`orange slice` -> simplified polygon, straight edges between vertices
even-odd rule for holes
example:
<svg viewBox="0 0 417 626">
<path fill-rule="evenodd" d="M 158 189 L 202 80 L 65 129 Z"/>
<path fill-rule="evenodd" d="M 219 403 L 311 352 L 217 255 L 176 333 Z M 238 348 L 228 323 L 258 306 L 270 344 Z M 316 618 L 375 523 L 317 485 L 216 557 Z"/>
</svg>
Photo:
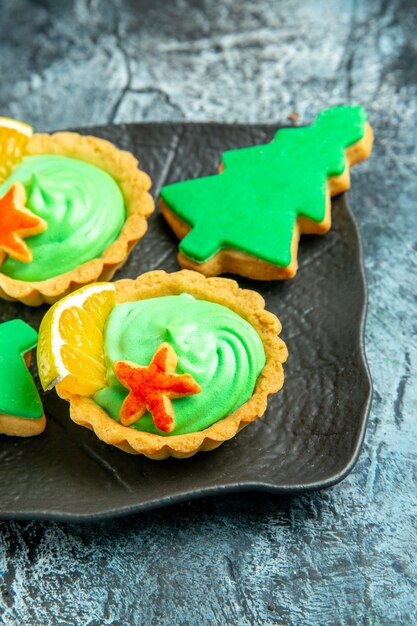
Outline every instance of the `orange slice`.
<svg viewBox="0 0 417 626">
<path fill-rule="evenodd" d="M 38 347 L 37 351 L 39 375 L 42 386 L 46 390 L 56 386 L 59 392 L 76 394 L 82 396 L 92 396 L 97 391 L 107 385 L 103 334 L 106 321 L 115 304 L 115 286 L 110 283 L 96 283 L 77 290 L 59 301 L 49 309 L 42 321 L 39 331 Z"/>
<path fill-rule="evenodd" d="M 25 150 L 26 145 L 33 133 L 33 128 L 22 122 L 8 118 L 0 117 L 0 185 L 6 180 L 16 165 L 21 160 Z"/>
</svg>

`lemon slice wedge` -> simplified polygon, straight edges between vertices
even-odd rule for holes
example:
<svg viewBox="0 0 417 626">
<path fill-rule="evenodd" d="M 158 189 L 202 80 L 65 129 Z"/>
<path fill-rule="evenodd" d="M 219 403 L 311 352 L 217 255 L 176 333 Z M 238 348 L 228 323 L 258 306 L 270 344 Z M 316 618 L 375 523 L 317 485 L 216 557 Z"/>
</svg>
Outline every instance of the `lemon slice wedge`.
<svg viewBox="0 0 417 626">
<path fill-rule="evenodd" d="M 16 165 L 21 160 L 25 150 L 26 145 L 33 133 L 32 127 L 22 122 L 4 117 L 0 117 L 0 184 L 6 180 Z"/>
<path fill-rule="evenodd" d="M 45 390 L 56 387 L 60 394 L 72 393 L 82 396 L 90 396 L 107 385 L 103 334 L 106 321 L 115 304 L 115 286 L 110 283 L 96 283 L 84 287 L 63 298 L 50 308 L 43 319 L 39 331 L 37 356 L 40 381 Z"/>
</svg>

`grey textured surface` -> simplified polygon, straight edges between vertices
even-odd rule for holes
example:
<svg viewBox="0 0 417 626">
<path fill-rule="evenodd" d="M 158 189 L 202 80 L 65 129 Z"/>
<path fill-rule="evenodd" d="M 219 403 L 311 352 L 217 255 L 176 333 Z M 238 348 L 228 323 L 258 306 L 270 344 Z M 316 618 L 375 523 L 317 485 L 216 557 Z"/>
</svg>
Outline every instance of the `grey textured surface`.
<svg viewBox="0 0 417 626">
<path fill-rule="evenodd" d="M 416 591 L 417 508 L 416 399 L 415 369 L 416 359 L 416 275 L 415 204 L 417 196 L 417 50 L 416 46 L 417 8 L 413 1 L 327 2 L 232 1 L 134 2 L 0 1 L 0 109 L 2 114 L 22 118 L 41 129 L 149 119 L 180 119 L 267 122 L 282 121 L 294 110 L 307 123 L 320 108 L 339 102 L 359 102 L 367 107 L 377 136 L 373 158 L 354 172 L 350 200 L 363 237 L 370 301 L 365 345 L 376 390 L 366 444 L 354 473 L 331 491 L 291 499 L 261 495 L 247 495 L 210 499 L 115 522 L 83 526 L 68 526 L 51 523 L 0 523 L 0 620 L 6 624 L 319 624 L 411 624 L 417 622 Z"/>
</svg>

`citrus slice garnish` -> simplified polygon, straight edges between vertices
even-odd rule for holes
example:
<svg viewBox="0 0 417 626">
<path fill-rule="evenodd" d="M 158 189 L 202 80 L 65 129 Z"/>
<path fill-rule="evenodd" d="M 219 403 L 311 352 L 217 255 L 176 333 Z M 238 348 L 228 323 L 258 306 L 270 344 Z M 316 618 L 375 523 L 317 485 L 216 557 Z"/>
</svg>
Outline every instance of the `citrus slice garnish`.
<svg viewBox="0 0 417 626">
<path fill-rule="evenodd" d="M 22 158 L 26 145 L 33 133 L 32 127 L 22 122 L 4 117 L 0 117 L 0 184 L 6 180 L 16 165 Z"/>
<path fill-rule="evenodd" d="M 107 385 L 103 334 L 106 321 L 115 304 L 115 286 L 110 283 L 96 283 L 84 287 L 63 298 L 50 308 L 43 319 L 39 330 L 38 349 L 38 365 L 41 384 L 45 390 L 56 386 L 60 392 L 76 394 L 82 396 L 92 396 L 97 391 Z"/>
</svg>

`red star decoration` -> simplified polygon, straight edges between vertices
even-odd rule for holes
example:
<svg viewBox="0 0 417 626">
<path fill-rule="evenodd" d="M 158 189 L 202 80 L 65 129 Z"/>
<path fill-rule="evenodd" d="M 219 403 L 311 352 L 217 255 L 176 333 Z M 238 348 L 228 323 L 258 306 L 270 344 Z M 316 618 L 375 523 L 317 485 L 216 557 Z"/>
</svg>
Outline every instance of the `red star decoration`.
<svg viewBox="0 0 417 626">
<path fill-rule="evenodd" d="M 32 262 L 32 252 L 23 239 L 37 234 L 44 231 L 47 227 L 46 222 L 25 207 L 26 199 L 26 193 L 24 187 L 21 182 L 16 182 L 10 188 L 3 197 L 0 198 L 0 265 L 3 261 L 5 256 L 8 255 L 14 259 L 23 262 Z"/>
<path fill-rule="evenodd" d="M 122 405 L 120 412 L 122 425 L 129 426 L 139 420 L 148 410 L 151 414 L 155 425 L 162 432 L 171 432 L 174 427 L 174 413 L 171 399 L 201 393 L 201 388 L 190 374 L 179 375 L 174 373 L 177 365 L 178 358 L 173 348 L 167 343 L 162 343 L 154 355 L 149 366 L 143 367 L 129 361 L 118 361 L 114 363 L 113 369 L 117 378 L 130 392 Z"/>
</svg>

